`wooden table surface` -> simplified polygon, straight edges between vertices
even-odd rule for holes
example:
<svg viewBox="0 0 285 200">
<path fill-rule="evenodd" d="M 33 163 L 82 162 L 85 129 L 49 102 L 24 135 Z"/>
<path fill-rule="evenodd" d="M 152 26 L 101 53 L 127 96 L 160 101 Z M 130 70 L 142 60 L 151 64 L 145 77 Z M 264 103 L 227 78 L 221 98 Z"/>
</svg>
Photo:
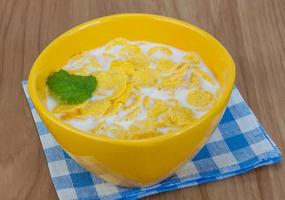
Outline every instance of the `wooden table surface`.
<svg viewBox="0 0 285 200">
<path fill-rule="evenodd" d="M 29 0 L 0 0 L 0 199 L 57 199 L 49 173 L 41 145 L 29 110 L 21 88 L 21 81 L 26 79 L 34 61 L 41 51 L 54 39 L 65 31 L 76 25 L 88 20 L 115 13 L 132 12 L 154 13 L 178 18 L 198 26 L 215 36 L 218 40 L 222 42 L 232 55 L 237 65 L 237 85 L 246 100 L 271 136 L 284 153 L 285 143 L 285 4 L 285 0 L 121 0 Z M 281 163 L 273 166 L 263 167 L 239 176 L 211 183 L 152 196 L 146 199 L 216 199 L 220 200 L 227 199 L 271 199 L 278 200 L 285 199 L 285 165 Z"/>
</svg>

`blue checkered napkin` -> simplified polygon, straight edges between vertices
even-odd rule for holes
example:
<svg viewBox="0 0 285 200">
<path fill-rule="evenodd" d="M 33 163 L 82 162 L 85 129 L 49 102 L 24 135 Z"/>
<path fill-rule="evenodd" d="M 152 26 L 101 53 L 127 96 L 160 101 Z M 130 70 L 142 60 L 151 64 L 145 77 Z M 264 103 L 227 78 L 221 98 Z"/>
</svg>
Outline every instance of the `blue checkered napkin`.
<svg viewBox="0 0 285 200">
<path fill-rule="evenodd" d="M 237 88 L 234 88 L 230 101 L 223 117 L 219 125 L 207 143 L 197 155 L 193 159 L 188 161 L 174 176 L 158 184 L 149 187 L 138 189 L 119 187 L 103 181 L 99 178 L 83 169 L 62 150 L 52 136 L 48 131 L 38 115 L 31 101 L 27 92 L 27 81 L 23 81 L 22 83 L 38 132 L 45 154 L 52 180 L 59 198 L 64 200 L 75 199 L 104 199 L 108 200 L 113 199 L 124 199 L 128 198 L 135 199 L 159 193 L 217 180 L 243 173 L 261 166 L 276 163 L 282 159 L 279 150 L 261 126 L 252 112 L 241 96 Z"/>
</svg>

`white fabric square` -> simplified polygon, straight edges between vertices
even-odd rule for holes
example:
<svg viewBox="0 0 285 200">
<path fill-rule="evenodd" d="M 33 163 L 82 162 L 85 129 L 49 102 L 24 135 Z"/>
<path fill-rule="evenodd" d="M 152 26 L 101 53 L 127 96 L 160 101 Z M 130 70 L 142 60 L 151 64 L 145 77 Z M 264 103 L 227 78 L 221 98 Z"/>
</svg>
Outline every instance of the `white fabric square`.
<svg viewBox="0 0 285 200">
<path fill-rule="evenodd" d="M 40 135 L 41 141 L 44 148 L 45 149 L 52 147 L 54 147 L 58 145 L 54 138 L 53 138 L 51 134 L 43 134 L 45 135 Z"/>
<path fill-rule="evenodd" d="M 259 142 L 251 145 L 250 146 L 254 153 L 258 156 L 264 153 L 269 152 L 273 150 L 272 146 L 269 142 L 268 140 L 263 140 Z"/>
<path fill-rule="evenodd" d="M 57 161 L 49 162 L 48 165 L 50 171 L 51 177 L 57 177 L 67 175 L 69 175 L 69 171 L 67 166 L 65 160 L 61 160 Z"/>
<path fill-rule="evenodd" d="M 233 154 L 229 152 L 230 153 L 220 154 L 222 155 L 213 156 L 212 158 L 217 166 L 219 168 L 229 167 L 228 166 L 239 164 L 238 163 Z"/>
<path fill-rule="evenodd" d="M 219 129 L 220 128 L 216 128 L 212 135 L 208 141 L 209 142 L 215 142 L 224 140 L 222 135 Z"/>
<path fill-rule="evenodd" d="M 236 121 L 241 131 L 242 132 L 246 132 L 251 131 L 259 127 L 259 125 L 257 121 L 257 120 L 254 115 L 249 115 L 236 119 Z"/>
<path fill-rule="evenodd" d="M 102 183 L 100 184 L 96 184 L 95 187 L 98 195 L 101 196 L 105 196 L 117 193 L 119 192 L 116 186 L 113 185 L 109 183 Z"/>
<path fill-rule="evenodd" d="M 24 91 L 26 97 L 29 97 L 27 85 L 27 83 L 24 83 L 23 87 Z"/>
<path fill-rule="evenodd" d="M 229 101 L 228 106 L 232 106 L 240 103 L 243 102 L 243 99 L 240 94 L 238 90 L 239 89 L 233 89 L 231 97 Z"/>
<path fill-rule="evenodd" d="M 73 188 L 67 188 L 69 189 L 57 190 L 57 192 L 59 199 L 70 200 L 78 199 L 76 193 L 75 189 Z"/>
<path fill-rule="evenodd" d="M 198 171 L 193 163 L 188 162 L 182 166 L 176 173 L 176 175 L 180 178 L 185 177 L 190 175 L 194 175 L 198 174 Z"/>
<path fill-rule="evenodd" d="M 36 109 L 32 109 L 31 111 L 34 119 L 36 123 L 37 122 L 41 122 L 41 121 L 40 117 L 36 111 Z"/>
</svg>

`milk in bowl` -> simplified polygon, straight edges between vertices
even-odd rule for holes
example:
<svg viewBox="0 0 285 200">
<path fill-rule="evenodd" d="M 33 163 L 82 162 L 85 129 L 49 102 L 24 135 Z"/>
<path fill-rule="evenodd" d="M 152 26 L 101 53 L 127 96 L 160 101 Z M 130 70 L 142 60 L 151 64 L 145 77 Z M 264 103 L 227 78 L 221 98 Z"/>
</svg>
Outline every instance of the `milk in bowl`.
<svg viewBox="0 0 285 200">
<path fill-rule="evenodd" d="M 207 67 L 198 53 L 184 51 L 168 45 L 144 41 L 132 41 L 122 38 L 115 38 L 101 47 L 87 51 L 79 53 L 71 57 L 68 61 L 59 71 L 55 72 L 48 77 L 46 88 L 47 98 L 45 102 L 47 109 L 66 124 L 90 134 L 105 137 L 132 140 L 150 138 L 178 131 L 203 116 L 214 106 L 220 95 L 220 86 L 213 72 Z"/>
</svg>

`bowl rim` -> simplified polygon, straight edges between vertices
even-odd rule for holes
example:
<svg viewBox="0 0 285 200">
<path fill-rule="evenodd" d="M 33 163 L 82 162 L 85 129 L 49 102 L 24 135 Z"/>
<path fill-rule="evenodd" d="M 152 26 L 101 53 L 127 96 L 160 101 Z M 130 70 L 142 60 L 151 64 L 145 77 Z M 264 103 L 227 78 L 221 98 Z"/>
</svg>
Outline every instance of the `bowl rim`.
<svg viewBox="0 0 285 200">
<path fill-rule="evenodd" d="M 235 80 L 236 72 L 235 64 L 231 56 L 224 46 L 215 38 L 207 32 L 189 23 L 173 18 L 165 16 L 151 14 L 139 13 L 122 13 L 118 14 L 110 15 L 90 20 L 78 25 L 70 29 L 62 34 L 51 42 L 40 54 L 32 66 L 28 79 L 28 91 L 30 95 L 32 101 L 37 111 L 43 115 L 58 126 L 59 126 L 73 133 L 78 135 L 89 139 L 107 143 L 126 145 L 142 145 L 140 146 L 150 145 L 154 143 L 165 141 L 178 135 L 185 131 L 186 129 L 190 129 L 200 124 L 218 113 L 223 107 L 227 103 L 234 85 Z M 204 115 L 200 118 L 196 120 L 192 123 L 175 132 L 164 134 L 154 137 L 142 139 L 134 139 L 130 140 L 124 139 L 112 138 L 99 136 L 87 133 L 71 126 L 72 125 L 65 124 L 59 119 L 52 115 L 42 103 L 36 93 L 36 78 L 35 69 L 39 64 L 39 62 L 48 49 L 53 47 L 56 42 L 67 36 L 72 34 L 77 31 L 86 27 L 100 22 L 104 23 L 104 22 L 112 20 L 116 18 L 125 18 L 127 17 L 139 17 L 152 18 L 153 20 L 164 21 L 188 28 L 198 32 L 209 39 L 215 42 L 218 46 L 224 50 L 225 56 L 229 59 L 232 72 L 229 78 L 229 82 L 221 96 L 214 106 Z"/>
</svg>

